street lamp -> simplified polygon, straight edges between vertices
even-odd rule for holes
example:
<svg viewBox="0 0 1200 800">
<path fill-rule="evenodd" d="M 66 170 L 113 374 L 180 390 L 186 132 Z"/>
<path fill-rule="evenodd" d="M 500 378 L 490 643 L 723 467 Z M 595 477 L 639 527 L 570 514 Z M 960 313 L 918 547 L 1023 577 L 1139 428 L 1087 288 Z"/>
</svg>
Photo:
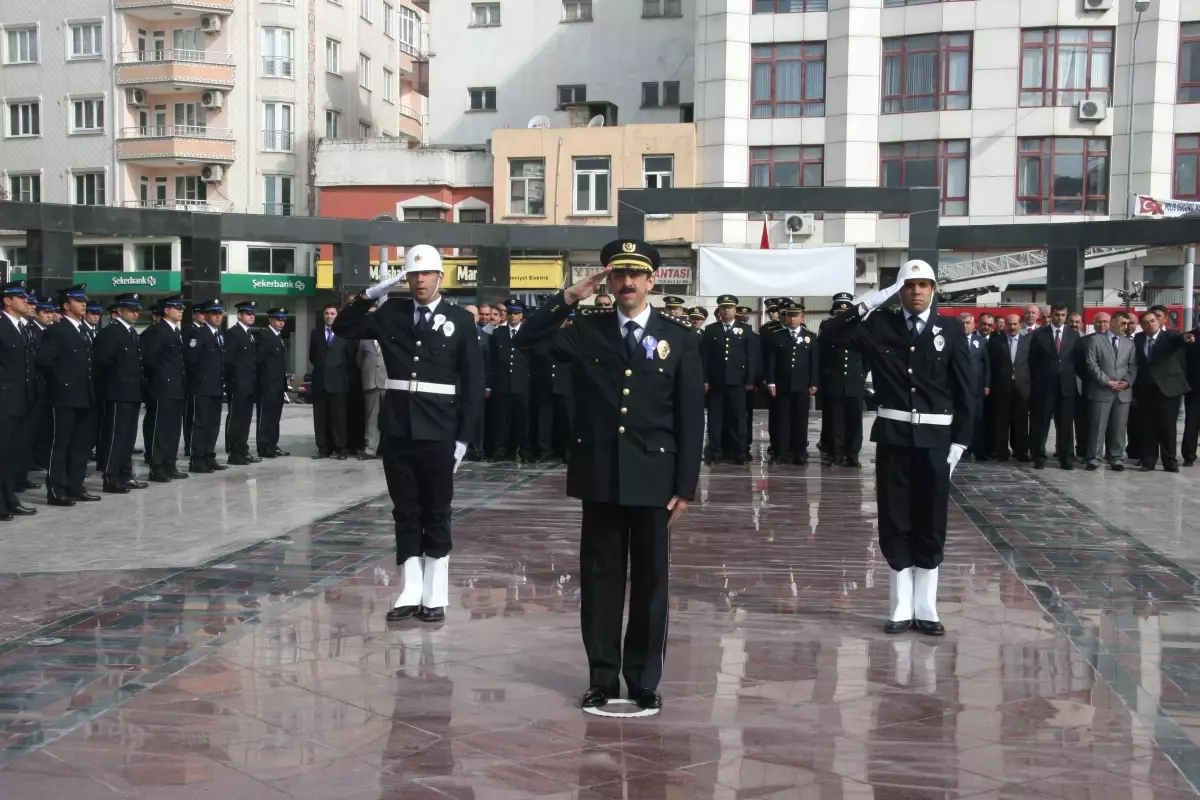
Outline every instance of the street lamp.
<svg viewBox="0 0 1200 800">
<path fill-rule="evenodd" d="M 1126 176 L 1126 220 L 1132 219 L 1134 198 L 1132 190 L 1132 183 L 1134 96 L 1136 73 L 1136 45 L 1142 14 L 1150 8 L 1150 0 L 1135 0 L 1133 7 L 1137 15 L 1130 47 L 1130 57 L 1128 91 L 1127 141 Z M 1123 287 L 1129 289 L 1130 263 L 1128 258 L 1124 263 L 1123 272 Z M 1130 310 L 1130 301 L 1127 295 L 1126 302 L 1126 310 Z"/>
</svg>

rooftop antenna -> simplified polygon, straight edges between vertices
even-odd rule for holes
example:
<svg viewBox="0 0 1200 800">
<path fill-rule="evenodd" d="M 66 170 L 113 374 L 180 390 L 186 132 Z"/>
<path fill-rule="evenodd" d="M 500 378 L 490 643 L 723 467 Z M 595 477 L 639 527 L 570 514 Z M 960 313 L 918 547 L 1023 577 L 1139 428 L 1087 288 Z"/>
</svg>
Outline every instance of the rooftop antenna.
<svg viewBox="0 0 1200 800">
<path fill-rule="evenodd" d="M 536 115 L 530 119 L 527 125 L 528 129 L 549 129 L 551 125 L 550 119 L 544 115 Z"/>
<path fill-rule="evenodd" d="M 602 115 L 596 115 L 591 118 L 587 124 L 587 127 L 603 127 L 605 124 L 605 117 Z"/>
</svg>

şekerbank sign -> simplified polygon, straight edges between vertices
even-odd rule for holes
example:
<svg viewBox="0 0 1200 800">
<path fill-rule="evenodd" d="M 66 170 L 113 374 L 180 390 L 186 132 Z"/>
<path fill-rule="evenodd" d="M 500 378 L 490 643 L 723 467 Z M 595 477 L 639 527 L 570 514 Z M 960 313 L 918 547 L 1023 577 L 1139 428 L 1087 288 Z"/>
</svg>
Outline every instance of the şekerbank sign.
<svg viewBox="0 0 1200 800">
<path fill-rule="evenodd" d="M 281 274 L 246 273 L 224 273 L 221 277 L 221 294 L 248 294 L 286 296 L 307 296 L 315 293 L 315 278 L 311 276 L 304 276 Z"/>
<path fill-rule="evenodd" d="M 181 273 L 177 271 L 163 270 L 161 271 L 75 271 L 73 278 L 75 283 L 85 284 L 90 294 L 119 294 L 135 292 L 166 294 L 179 292 L 182 286 Z"/>
</svg>

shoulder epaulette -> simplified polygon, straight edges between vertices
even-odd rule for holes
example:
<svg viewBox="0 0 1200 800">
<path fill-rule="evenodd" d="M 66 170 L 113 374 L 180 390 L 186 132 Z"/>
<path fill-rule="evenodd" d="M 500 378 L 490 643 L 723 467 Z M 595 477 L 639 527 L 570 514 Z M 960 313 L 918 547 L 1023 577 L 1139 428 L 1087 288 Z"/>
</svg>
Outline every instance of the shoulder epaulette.
<svg viewBox="0 0 1200 800">
<path fill-rule="evenodd" d="M 614 309 L 610 308 L 603 308 L 592 306 L 587 307 L 580 308 L 580 313 L 585 316 L 595 316 L 613 313 Z"/>
<path fill-rule="evenodd" d="M 663 319 L 671 322 L 681 327 L 689 329 L 693 327 L 689 321 L 674 316 L 664 311 L 660 310 L 656 313 Z"/>
</svg>

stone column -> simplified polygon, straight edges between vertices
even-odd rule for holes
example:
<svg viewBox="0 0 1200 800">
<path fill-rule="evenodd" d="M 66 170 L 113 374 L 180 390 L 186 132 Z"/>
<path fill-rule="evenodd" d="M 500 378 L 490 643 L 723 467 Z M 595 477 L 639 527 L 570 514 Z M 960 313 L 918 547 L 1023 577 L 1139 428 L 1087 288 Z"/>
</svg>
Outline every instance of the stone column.
<svg viewBox="0 0 1200 800">
<path fill-rule="evenodd" d="M 476 290 L 476 301 L 480 302 L 485 300 L 489 303 L 499 299 L 507 298 L 511 293 L 511 247 L 481 247 L 477 249 Z"/>
<path fill-rule="evenodd" d="M 1047 249 L 1047 300 L 1050 305 L 1066 305 L 1069 311 L 1082 313 L 1084 306 L 1084 254 L 1081 249 L 1069 247 L 1056 247 Z"/>
<path fill-rule="evenodd" d="M 26 286 L 40 298 L 48 298 L 53 301 L 57 290 L 72 285 L 74 270 L 73 234 L 68 230 L 54 230 L 36 229 L 26 231 L 27 262 Z"/>
<path fill-rule="evenodd" d="M 220 255 L 221 245 L 219 216 L 214 214 L 193 213 L 192 218 L 192 235 L 181 237 L 180 246 L 181 279 L 184 301 L 189 304 L 220 297 Z"/>
</svg>

